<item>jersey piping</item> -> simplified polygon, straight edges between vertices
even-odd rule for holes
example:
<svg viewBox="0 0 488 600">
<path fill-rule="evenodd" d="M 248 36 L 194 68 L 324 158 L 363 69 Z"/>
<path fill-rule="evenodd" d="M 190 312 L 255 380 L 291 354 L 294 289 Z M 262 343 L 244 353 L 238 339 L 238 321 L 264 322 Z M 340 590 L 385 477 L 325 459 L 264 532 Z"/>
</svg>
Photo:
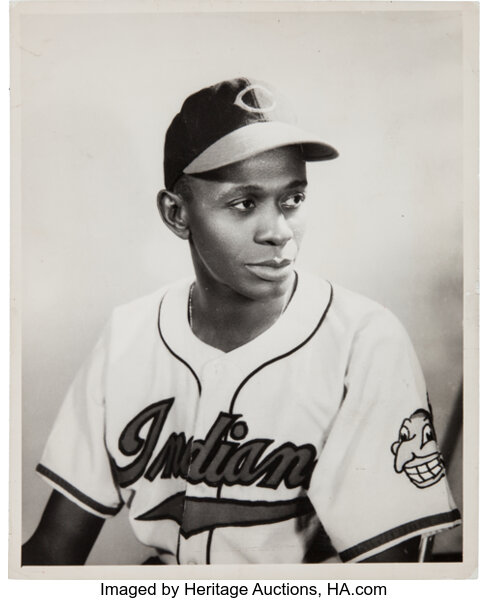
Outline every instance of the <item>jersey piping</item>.
<svg viewBox="0 0 488 600">
<path fill-rule="evenodd" d="M 178 360 L 187 367 L 192 374 L 196 382 L 198 389 L 198 393 L 200 397 L 201 394 L 201 383 L 198 377 L 195 372 L 189 364 L 181 357 L 173 351 L 166 341 L 163 335 L 161 328 L 161 312 L 163 303 L 165 296 L 163 296 L 160 303 L 158 311 L 158 331 L 161 339 L 163 343 L 170 353 Z M 179 556 L 180 548 L 180 543 L 181 527 L 178 533 L 176 556 L 177 564 L 180 564 Z"/>
<path fill-rule="evenodd" d="M 410 522 L 394 528 L 358 544 L 338 554 L 343 562 L 350 562 L 358 559 L 360 556 L 391 542 L 393 542 L 399 538 L 403 538 L 407 539 L 419 534 L 423 530 L 429 530 L 438 525 L 448 525 L 451 527 L 460 522 L 461 516 L 458 509 L 447 512 L 429 516 Z"/>
<path fill-rule="evenodd" d="M 105 516 L 114 516 L 121 510 L 123 503 L 114 508 L 103 505 L 89 497 L 65 480 L 40 463 L 36 467 L 36 471 L 56 484 L 82 503 Z"/>
<path fill-rule="evenodd" d="M 297 308 L 303 301 L 307 284 L 296 274 L 296 289 L 287 309 L 274 325 L 255 340 L 258 344 L 268 348 L 268 358 L 264 355 L 258 355 L 264 359 L 259 365 L 254 364 L 236 388 L 232 396 L 229 412 L 233 412 L 238 395 L 249 380 L 260 371 L 271 364 L 287 357 L 296 352 L 310 341 L 319 329 L 324 320 L 331 305 L 333 295 L 331 282 L 323 282 L 319 295 L 315 297 L 312 304 L 313 308 L 308 315 L 304 329 L 302 319 L 299 328 L 291 329 L 292 335 L 285 344 L 290 349 L 285 352 L 277 353 L 270 358 L 269 354 L 278 349 L 276 344 L 269 343 L 270 338 L 275 337 L 275 328 L 284 328 L 283 319 L 290 324 L 297 321 Z M 199 394 L 201 396 L 201 386 L 195 367 L 198 371 L 199 360 L 198 351 L 202 343 L 191 331 L 188 321 L 187 299 L 190 282 L 185 282 L 181 288 L 176 298 L 174 294 L 169 296 L 168 305 L 165 311 L 166 295 L 160 302 L 158 328 L 162 343 L 176 359 L 188 368 L 197 382 Z M 168 322 L 164 316 L 176 310 L 176 323 L 181 330 L 185 331 L 185 337 L 192 342 L 192 347 L 180 347 L 179 338 L 174 335 L 175 321 Z M 209 528 L 206 549 L 206 562 L 210 565 L 210 552 L 214 528 Z M 242 347 L 228 353 L 219 352 L 229 358 L 238 355 L 242 356 Z M 216 498 L 220 500 L 222 492 L 222 485 L 217 490 Z M 305 339 L 297 339 L 297 334 L 300 331 L 306 335 Z M 310 512 L 312 504 L 308 503 L 306 512 Z M 288 324 L 285 329 L 291 330 Z M 247 354 L 251 354 L 246 346 Z"/>
<path fill-rule="evenodd" d="M 251 378 L 264 368 L 275 362 L 284 359 L 297 351 L 309 342 L 317 332 L 322 324 L 328 312 L 333 300 L 333 289 L 331 284 L 330 289 L 330 297 L 327 305 L 316 326 L 310 335 L 301 343 L 287 352 L 269 360 L 258 367 L 245 378 L 238 387 L 235 392 L 230 405 L 229 412 L 233 413 L 234 408 L 237 397 L 244 386 Z"/>
<path fill-rule="evenodd" d="M 249 380 L 260 371 L 271 364 L 289 356 L 297 351 L 308 343 L 314 336 L 320 328 L 325 319 L 333 300 L 333 288 L 330 283 L 330 295 L 328 303 L 317 324 L 308 337 L 295 347 L 287 352 L 267 361 L 255 369 L 243 380 L 234 393 L 229 409 L 229 413 L 233 413 L 236 400 L 240 392 Z M 210 555 L 212 538 L 214 529 L 212 529 L 209 533 L 207 544 L 206 560 L 207 564 L 210 564 Z M 220 486 L 217 491 L 217 499 L 221 498 L 222 486 Z M 298 288 L 298 274 L 296 274 L 296 285 Z M 308 513 L 312 509 L 310 502 Z"/>
<path fill-rule="evenodd" d="M 174 352 L 165 339 L 162 332 L 161 327 L 161 311 L 163 303 L 165 296 L 163 296 L 160 303 L 158 313 L 158 328 L 159 334 L 163 343 L 171 354 L 178 360 L 188 368 L 192 374 L 197 384 L 199 395 L 201 394 L 201 383 L 198 377 L 193 369 L 184 359 Z"/>
</svg>

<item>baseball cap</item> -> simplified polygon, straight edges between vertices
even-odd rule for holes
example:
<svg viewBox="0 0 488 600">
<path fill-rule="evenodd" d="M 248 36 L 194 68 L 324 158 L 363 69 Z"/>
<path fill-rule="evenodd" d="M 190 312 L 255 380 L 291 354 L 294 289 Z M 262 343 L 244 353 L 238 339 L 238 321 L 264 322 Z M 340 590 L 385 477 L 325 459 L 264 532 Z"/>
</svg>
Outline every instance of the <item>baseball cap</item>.
<svg viewBox="0 0 488 600">
<path fill-rule="evenodd" d="M 182 174 L 195 175 L 219 168 L 281 146 L 301 144 L 304 160 L 309 161 L 331 160 L 338 156 L 337 150 L 316 136 L 304 131 L 296 125 L 296 119 L 287 102 L 279 92 L 267 83 L 242 77 L 224 81 L 200 90 L 187 98 L 167 130 L 164 151 L 164 176 L 167 189 L 171 189 Z"/>
</svg>

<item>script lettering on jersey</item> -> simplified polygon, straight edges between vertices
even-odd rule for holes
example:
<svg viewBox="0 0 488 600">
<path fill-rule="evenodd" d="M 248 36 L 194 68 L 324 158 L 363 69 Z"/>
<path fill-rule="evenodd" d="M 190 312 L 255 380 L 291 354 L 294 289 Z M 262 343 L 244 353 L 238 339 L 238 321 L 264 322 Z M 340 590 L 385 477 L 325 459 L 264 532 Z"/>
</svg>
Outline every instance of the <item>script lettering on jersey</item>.
<svg viewBox="0 0 488 600">
<path fill-rule="evenodd" d="M 311 443 L 298 446 L 290 442 L 285 442 L 266 454 L 269 447 L 275 443 L 272 439 L 256 439 L 244 441 L 248 434 L 248 425 L 241 419 L 242 415 L 220 412 L 204 439 L 187 439 L 185 433 L 171 433 L 161 449 L 154 455 L 155 449 L 174 402 L 174 397 L 150 405 L 129 422 L 120 435 L 118 446 L 121 454 L 135 459 L 126 466 L 115 465 L 117 481 L 121 487 L 127 487 L 142 477 L 150 481 L 160 478 L 182 478 L 193 484 L 202 483 L 215 487 L 223 485 L 250 485 L 255 484 L 259 487 L 276 489 L 282 482 L 287 488 L 308 487 L 311 475 L 316 463 L 316 449 Z"/>
</svg>

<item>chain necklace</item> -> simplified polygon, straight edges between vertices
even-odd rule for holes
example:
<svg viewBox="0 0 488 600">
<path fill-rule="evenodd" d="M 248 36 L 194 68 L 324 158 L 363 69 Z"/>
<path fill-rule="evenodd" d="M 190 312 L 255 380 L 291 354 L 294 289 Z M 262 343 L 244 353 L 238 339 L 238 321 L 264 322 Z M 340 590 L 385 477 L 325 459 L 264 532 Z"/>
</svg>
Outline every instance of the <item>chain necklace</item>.
<svg viewBox="0 0 488 600">
<path fill-rule="evenodd" d="M 189 293 L 188 308 L 188 316 L 189 324 L 192 331 L 193 329 L 193 292 L 195 284 L 194 282 L 193 282 L 190 287 Z"/>
</svg>

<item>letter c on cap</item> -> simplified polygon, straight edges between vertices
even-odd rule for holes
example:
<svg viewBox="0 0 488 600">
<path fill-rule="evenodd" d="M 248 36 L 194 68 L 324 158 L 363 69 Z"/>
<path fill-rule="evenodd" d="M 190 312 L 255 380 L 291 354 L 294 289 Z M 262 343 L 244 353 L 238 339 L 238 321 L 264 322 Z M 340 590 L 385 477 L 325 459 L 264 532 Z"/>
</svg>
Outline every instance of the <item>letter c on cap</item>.
<svg viewBox="0 0 488 600">
<path fill-rule="evenodd" d="M 248 86 L 239 92 L 235 99 L 234 104 L 245 110 L 249 112 L 258 113 L 265 113 L 270 112 L 274 110 L 276 106 L 276 101 L 272 93 L 268 89 L 261 85 L 257 84 L 253 84 Z M 254 107 L 249 105 L 245 103 L 244 98 L 245 94 L 253 90 L 260 90 L 265 93 L 266 97 L 270 102 L 269 106 L 261 107 Z"/>
</svg>

